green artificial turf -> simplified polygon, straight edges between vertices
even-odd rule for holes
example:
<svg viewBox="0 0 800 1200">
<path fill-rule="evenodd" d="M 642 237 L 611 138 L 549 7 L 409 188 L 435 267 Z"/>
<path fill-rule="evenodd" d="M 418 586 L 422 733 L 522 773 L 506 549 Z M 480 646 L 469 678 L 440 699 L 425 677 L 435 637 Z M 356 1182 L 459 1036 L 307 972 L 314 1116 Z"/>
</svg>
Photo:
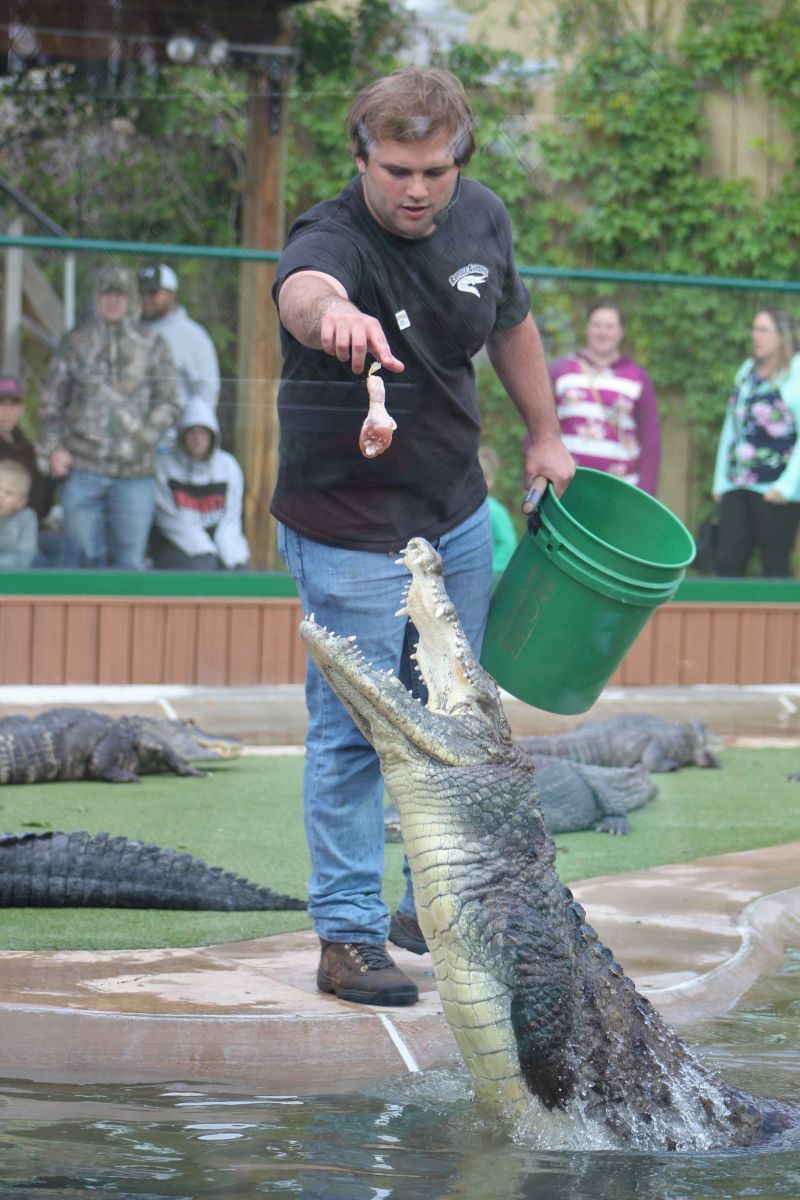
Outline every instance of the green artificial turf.
<svg viewBox="0 0 800 1200">
<path fill-rule="evenodd" d="M 57 829 L 122 834 L 195 854 L 210 863 L 292 895 L 304 897 L 308 873 L 308 859 L 302 824 L 302 757 L 247 757 L 213 766 L 207 779 L 184 779 L 169 775 L 148 776 L 138 784 L 75 783 L 7 786 L 0 790 L 0 829 L 7 831 Z M 590 831 L 556 836 L 558 873 L 567 882 L 714 855 L 800 840 L 800 784 L 785 780 L 788 772 L 800 769 L 800 750 L 788 749 L 726 749 L 721 771 L 690 769 L 657 777 L 659 797 L 630 815 L 631 835 L 617 838 Z M 0 912 L 0 949 L 113 949 L 212 944 L 307 928 L 310 923 L 303 912 L 227 913 L 97 909 L 7 909 Z M 385 900 L 393 908 L 402 894 L 402 846 L 387 844 Z"/>
</svg>

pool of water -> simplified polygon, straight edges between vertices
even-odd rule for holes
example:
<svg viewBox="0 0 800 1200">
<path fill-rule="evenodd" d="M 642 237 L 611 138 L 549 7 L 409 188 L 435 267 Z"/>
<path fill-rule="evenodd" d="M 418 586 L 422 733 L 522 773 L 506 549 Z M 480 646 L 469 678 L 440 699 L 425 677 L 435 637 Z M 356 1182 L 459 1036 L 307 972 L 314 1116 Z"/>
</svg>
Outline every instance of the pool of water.
<svg viewBox="0 0 800 1200">
<path fill-rule="evenodd" d="M 486 1123 L 470 1101 L 468 1077 L 460 1072 L 436 1071 L 387 1080 L 356 1093 L 296 1097 L 249 1093 L 219 1086 L 109 1086 L 37 1084 L 18 1080 L 0 1081 L 0 1197 L 85 1199 L 107 1195 L 147 1200 L 157 1197 L 191 1200 L 200 1197 L 303 1197 L 315 1200 L 648 1200 L 773 1200 L 800 1197 L 800 1128 L 757 1150 L 686 1154 L 541 1149 L 532 1130 L 509 1134 Z M 689 1030 L 685 1040 L 698 1047 L 727 1080 L 758 1095 L 778 1097 L 800 1104 L 800 953 L 791 952 L 778 975 L 761 980 L 734 1013 Z"/>
</svg>

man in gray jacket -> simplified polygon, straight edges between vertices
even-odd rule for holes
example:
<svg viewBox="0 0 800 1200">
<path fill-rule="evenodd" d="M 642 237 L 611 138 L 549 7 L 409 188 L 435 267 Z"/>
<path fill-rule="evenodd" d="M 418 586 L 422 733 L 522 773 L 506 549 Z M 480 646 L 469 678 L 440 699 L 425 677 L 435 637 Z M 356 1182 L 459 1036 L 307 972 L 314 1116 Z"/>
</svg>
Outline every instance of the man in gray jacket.
<svg viewBox="0 0 800 1200">
<path fill-rule="evenodd" d="M 65 533 L 81 544 L 84 566 L 144 569 L 147 542 L 155 508 L 155 449 L 165 433 L 175 425 L 181 412 L 173 358 L 165 340 L 139 323 L 135 284 L 128 272 L 119 267 L 105 267 L 95 277 L 93 314 L 67 333 L 54 356 L 39 407 L 39 446 L 48 459 L 51 477 L 63 481 L 61 494 Z"/>
<path fill-rule="evenodd" d="M 174 269 L 165 264 L 156 264 L 141 269 L 138 276 L 143 321 L 166 340 L 172 352 L 177 372 L 180 402 L 184 412 L 190 400 L 201 399 L 213 410 L 217 409 L 220 387 L 220 374 L 217 354 L 211 338 L 205 328 L 189 316 L 185 307 L 177 303 L 178 278 Z M 173 447 L 176 435 L 172 430 L 160 448 L 163 451 Z"/>
</svg>

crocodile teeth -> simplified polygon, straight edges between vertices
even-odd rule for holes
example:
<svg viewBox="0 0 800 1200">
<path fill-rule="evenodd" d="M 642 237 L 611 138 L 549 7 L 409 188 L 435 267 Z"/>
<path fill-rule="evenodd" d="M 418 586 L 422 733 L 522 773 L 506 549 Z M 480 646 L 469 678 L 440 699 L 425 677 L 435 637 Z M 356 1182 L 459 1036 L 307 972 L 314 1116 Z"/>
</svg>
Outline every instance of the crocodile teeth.
<svg viewBox="0 0 800 1200">
<path fill-rule="evenodd" d="M 410 616 L 410 614 L 407 607 L 404 606 L 397 610 L 394 615 L 397 617 Z"/>
</svg>

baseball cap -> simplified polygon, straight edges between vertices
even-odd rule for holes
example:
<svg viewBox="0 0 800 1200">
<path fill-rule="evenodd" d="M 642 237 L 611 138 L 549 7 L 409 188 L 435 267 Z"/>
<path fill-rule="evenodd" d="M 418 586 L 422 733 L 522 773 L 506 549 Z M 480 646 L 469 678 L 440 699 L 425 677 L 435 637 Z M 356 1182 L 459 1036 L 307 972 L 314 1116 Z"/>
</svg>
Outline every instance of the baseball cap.
<svg viewBox="0 0 800 1200">
<path fill-rule="evenodd" d="M 138 278 L 140 289 L 146 292 L 155 292 L 163 289 L 175 292 L 178 288 L 178 279 L 174 270 L 166 264 L 158 264 L 145 267 L 139 271 Z"/>
<path fill-rule="evenodd" d="M 0 376 L 0 403 L 4 400 L 14 400 L 23 401 L 23 394 L 18 381 L 16 377 L 8 376 Z"/>
</svg>

